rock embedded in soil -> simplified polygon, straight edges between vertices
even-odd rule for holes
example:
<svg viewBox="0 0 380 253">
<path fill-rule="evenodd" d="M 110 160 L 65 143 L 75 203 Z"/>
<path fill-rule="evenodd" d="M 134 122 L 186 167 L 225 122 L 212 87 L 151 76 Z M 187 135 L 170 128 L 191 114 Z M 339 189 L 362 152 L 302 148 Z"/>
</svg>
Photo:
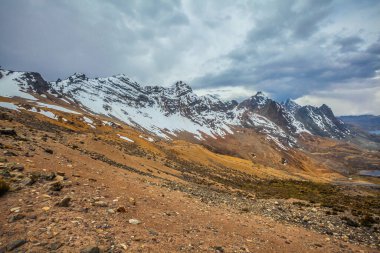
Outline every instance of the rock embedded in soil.
<svg viewBox="0 0 380 253">
<path fill-rule="evenodd" d="M 34 178 L 32 177 L 28 177 L 24 178 L 21 182 L 22 184 L 26 186 L 30 186 L 32 185 L 36 182 Z"/>
<path fill-rule="evenodd" d="M 121 206 L 119 206 L 116 210 L 116 211 L 121 213 L 125 213 L 126 211 L 125 207 Z"/>
<path fill-rule="evenodd" d="M 57 206 L 62 207 L 69 207 L 71 199 L 71 198 L 67 196 L 65 197 L 57 203 Z"/>
<path fill-rule="evenodd" d="M 49 188 L 47 188 L 51 191 L 60 191 L 63 187 L 63 185 L 58 181 L 54 182 L 53 182 L 48 185 Z"/>
<path fill-rule="evenodd" d="M 8 221 L 9 222 L 11 223 L 22 219 L 25 218 L 25 215 L 20 213 L 17 213 L 17 214 L 10 217 Z"/>
<path fill-rule="evenodd" d="M 54 152 L 52 149 L 46 148 L 45 147 L 44 151 L 49 154 L 53 154 Z"/>
<path fill-rule="evenodd" d="M 97 201 L 93 203 L 94 206 L 101 207 L 107 207 L 108 205 L 106 202 L 102 201 Z"/>
<path fill-rule="evenodd" d="M 4 156 L 19 156 L 17 154 L 11 151 L 7 150 L 3 152 Z"/>
<path fill-rule="evenodd" d="M 59 249 L 59 248 L 63 246 L 63 243 L 59 242 L 55 242 L 49 245 L 49 249 L 54 251 Z"/>
<path fill-rule="evenodd" d="M 0 129 L 0 135 L 16 136 L 17 136 L 17 134 L 15 130 L 10 128 L 4 128 Z"/>
<path fill-rule="evenodd" d="M 100 251 L 99 247 L 95 246 L 87 246 L 89 247 L 82 248 L 80 251 L 80 253 L 100 253 Z"/>
<path fill-rule="evenodd" d="M 17 163 L 15 164 L 10 164 L 10 169 L 14 171 L 20 171 L 20 172 L 24 170 L 24 165 Z"/>
<path fill-rule="evenodd" d="M 6 246 L 7 251 L 11 251 L 23 245 L 27 242 L 25 239 L 21 239 L 13 241 Z"/>
<path fill-rule="evenodd" d="M 137 225 L 141 223 L 141 221 L 136 219 L 129 219 L 129 223 L 135 225 Z"/>
</svg>

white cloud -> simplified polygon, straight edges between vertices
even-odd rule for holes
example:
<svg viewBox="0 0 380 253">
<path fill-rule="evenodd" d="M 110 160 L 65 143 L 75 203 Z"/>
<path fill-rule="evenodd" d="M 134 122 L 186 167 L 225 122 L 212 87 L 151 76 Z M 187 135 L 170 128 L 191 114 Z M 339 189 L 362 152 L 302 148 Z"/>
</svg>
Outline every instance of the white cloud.
<svg viewBox="0 0 380 253">
<path fill-rule="evenodd" d="M 343 115 L 350 115 L 369 114 L 380 115 L 380 82 L 377 77 L 370 79 L 364 84 L 362 83 L 358 84 L 356 80 L 343 87 L 333 87 L 329 90 L 319 91 L 301 97 L 295 100 L 295 101 L 301 105 L 310 105 L 319 106 L 323 104 L 326 104 L 330 106 L 335 114 L 340 116 Z"/>
<path fill-rule="evenodd" d="M 180 0 L 150 1 L 130 0 L 126 1 L 78 0 L 53 1 L 1 0 L 0 5 L 0 63 L 3 68 L 40 72 L 48 81 L 66 77 L 75 72 L 86 73 L 89 77 L 107 76 L 122 73 L 143 84 L 169 85 L 178 80 L 184 80 L 196 89 L 218 93 L 220 97 L 227 99 L 253 95 L 256 90 L 269 93 L 278 100 L 308 96 L 309 100 L 314 96 L 333 87 L 338 91 L 348 90 L 346 80 L 357 79 L 358 85 L 374 75 L 374 70 L 380 69 L 380 36 L 379 21 L 380 0 L 320 0 L 316 1 L 296 0 L 243 0 L 239 1 L 223 0 Z"/>
<path fill-rule="evenodd" d="M 218 88 L 214 88 L 198 89 L 194 90 L 195 93 L 200 96 L 206 95 L 208 94 L 217 96 L 220 99 L 225 101 L 236 100 L 241 100 L 253 95 L 255 95 L 257 91 L 247 88 L 243 86 L 226 86 L 224 87 Z M 270 94 L 265 94 L 268 95 Z"/>
</svg>

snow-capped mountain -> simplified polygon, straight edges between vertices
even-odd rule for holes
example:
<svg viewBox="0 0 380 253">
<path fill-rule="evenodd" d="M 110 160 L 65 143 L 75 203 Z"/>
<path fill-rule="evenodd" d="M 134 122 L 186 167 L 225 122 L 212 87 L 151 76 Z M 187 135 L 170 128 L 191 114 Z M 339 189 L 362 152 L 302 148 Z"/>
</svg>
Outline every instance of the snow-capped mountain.
<svg viewBox="0 0 380 253">
<path fill-rule="evenodd" d="M 235 101 L 224 102 L 211 95 L 201 96 L 196 95 L 190 86 L 180 81 L 169 87 L 151 86 L 142 86 L 123 75 L 119 75 L 103 78 L 89 78 L 82 74 L 74 74 L 66 79 L 53 82 L 46 82 L 38 73 L 28 72 L 16 72 L 4 70 L 0 70 L 0 96 L 7 97 L 21 97 L 27 99 L 38 99 L 31 95 L 40 94 L 50 96 L 77 107 L 91 114 L 98 114 L 119 120 L 129 125 L 167 139 L 173 139 L 183 132 L 191 133 L 196 139 L 222 138 L 226 135 L 232 134 L 240 128 L 249 128 L 266 135 L 268 140 L 272 141 L 282 148 L 295 145 L 300 134 L 312 134 L 336 138 L 343 138 L 349 133 L 344 123 L 336 119 L 330 108 L 325 105 L 318 108 L 310 106 L 301 106 L 290 100 L 281 104 L 267 97 L 261 92 L 239 103 Z"/>
</svg>

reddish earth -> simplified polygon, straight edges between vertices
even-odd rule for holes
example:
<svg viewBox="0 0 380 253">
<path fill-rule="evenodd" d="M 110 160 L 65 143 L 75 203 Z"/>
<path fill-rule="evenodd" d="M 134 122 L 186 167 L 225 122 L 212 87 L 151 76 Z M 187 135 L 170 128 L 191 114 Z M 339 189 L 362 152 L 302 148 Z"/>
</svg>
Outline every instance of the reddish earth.
<svg viewBox="0 0 380 253">
<path fill-rule="evenodd" d="M 317 181 L 328 181 L 345 178 L 339 174 L 324 168 L 318 169 L 304 160 L 304 170 L 297 171 L 290 166 L 279 169 L 258 163 L 253 159 L 247 159 L 214 153 L 201 146 L 183 141 L 151 143 L 138 137 L 140 133 L 127 127 L 120 129 L 104 127 L 96 133 L 79 124 L 66 127 L 61 123 L 51 120 L 13 115 L 7 111 L 8 118 L 0 121 L 0 127 L 16 129 L 17 136 L 0 135 L 1 157 L 7 159 L 1 163 L 2 177 L 11 187 L 10 191 L 0 197 L 0 252 L 5 252 L 17 240 L 25 240 L 12 252 L 79 252 L 87 246 L 99 247 L 102 252 L 378 252 L 379 232 L 367 233 L 362 243 L 357 239 L 338 233 L 324 234 L 286 220 L 279 221 L 230 203 L 242 201 L 253 208 L 258 203 L 254 192 L 245 191 L 243 185 L 234 185 L 235 179 L 245 183 L 252 179 L 309 179 Z M 277 199 L 271 199 L 266 202 L 259 202 L 270 211 L 276 208 Z M 133 139 L 135 143 L 126 142 L 117 137 L 116 133 L 121 133 Z M 56 204 L 66 197 L 71 197 L 67 207 L 61 207 Z M 319 204 L 309 208 L 324 215 L 324 209 Z M 222 201 L 212 201 L 219 194 L 227 197 Z M 20 163 L 25 168 L 13 169 L 13 163 Z M 63 189 L 51 190 L 54 181 Z M 191 189 L 202 189 L 201 194 L 191 194 Z M 49 172 L 55 172 L 55 178 L 46 178 Z M 27 180 L 34 177 L 36 182 L 28 184 Z M 140 224 L 131 224 L 131 219 L 137 219 Z M 281 158 L 276 152 L 272 157 Z M 7 156 L 11 152 L 17 156 Z"/>
</svg>

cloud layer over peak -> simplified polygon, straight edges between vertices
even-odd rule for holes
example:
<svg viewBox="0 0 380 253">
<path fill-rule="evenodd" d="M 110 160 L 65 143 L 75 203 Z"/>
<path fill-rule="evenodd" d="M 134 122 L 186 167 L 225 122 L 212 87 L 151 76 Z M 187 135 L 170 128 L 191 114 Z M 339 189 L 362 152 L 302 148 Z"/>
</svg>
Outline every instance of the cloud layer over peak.
<svg viewBox="0 0 380 253">
<path fill-rule="evenodd" d="M 65 77 L 75 72 L 82 72 L 92 77 L 124 73 L 137 81 L 148 84 L 169 85 L 177 80 L 185 80 L 201 93 L 210 92 L 218 94 L 224 98 L 241 98 L 260 89 L 279 101 L 289 97 L 302 102 L 329 103 L 338 114 L 368 113 L 370 107 L 372 113 L 380 114 L 380 102 L 375 95 L 380 88 L 380 80 L 376 71 L 380 70 L 380 2 L 376 0 L 326 0 L 312 1 L 304 0 L 292 1 L 288 0 L 192 1 L 188 0 L 144 1 L 126 1 L 76 0 L 56 1 L 43 0 L 27 1 L 2 0 L 0 6 L 0 66 L 11 69 L 37 71 L 50 80 Z M 355 105 L 352 94 L 365 98 L 368 105 Z"/>
</svg>

